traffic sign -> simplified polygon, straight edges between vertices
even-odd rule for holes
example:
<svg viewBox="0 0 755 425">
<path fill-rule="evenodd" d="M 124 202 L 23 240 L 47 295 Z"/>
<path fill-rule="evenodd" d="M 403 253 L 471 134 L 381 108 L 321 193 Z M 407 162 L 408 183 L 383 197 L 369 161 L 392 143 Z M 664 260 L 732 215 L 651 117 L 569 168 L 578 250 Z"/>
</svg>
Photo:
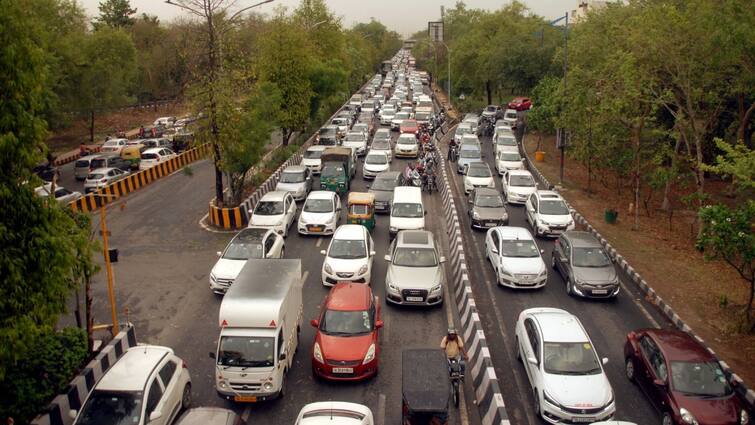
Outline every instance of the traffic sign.
<svg viewBox="0 0 755 425">
<path fill-rule="evenodd" d="M 443 21 L 432 21 L 428 23 L 428 34 L 431 40 L 435 42 L 443 42 Z"/>
</svg>

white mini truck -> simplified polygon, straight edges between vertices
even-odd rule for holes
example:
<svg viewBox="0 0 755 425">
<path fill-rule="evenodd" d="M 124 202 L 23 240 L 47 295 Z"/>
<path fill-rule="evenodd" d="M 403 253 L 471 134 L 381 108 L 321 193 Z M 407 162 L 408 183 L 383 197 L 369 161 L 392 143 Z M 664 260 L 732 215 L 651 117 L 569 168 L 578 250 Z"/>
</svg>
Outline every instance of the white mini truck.
<svg viewBox="0 0 755 425">
<path fill-rule="evenodd" d="M 255 260 L 250 258 L 242 269 L 234 283 L 227 292 L 220 306 L 219 315 L 220 334 L 216 353 L 209 353 L 216 363 L 215 383 L 217 392 L 221 397 L 237 402 L 255 402 L 278 398 L 284 396 L 286 375 L 293 363 L 294 355 L 297 349 L 302 320 L 302 268 L 300 259 Z"/>
</svg>

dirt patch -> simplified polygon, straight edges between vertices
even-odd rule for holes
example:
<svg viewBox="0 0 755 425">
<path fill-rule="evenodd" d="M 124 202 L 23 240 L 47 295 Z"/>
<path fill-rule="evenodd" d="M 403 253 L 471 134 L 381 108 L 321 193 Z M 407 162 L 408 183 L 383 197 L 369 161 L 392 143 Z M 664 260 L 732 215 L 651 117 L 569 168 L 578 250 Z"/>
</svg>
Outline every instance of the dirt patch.
<svg viewBox="0 0 755 425">
<path fill-rule="evenodd" d="M 733 326 L 735 313 L 747 300 L 747 287 L 735 272 L 722 262 L 706 262 L 700 253 L 694 249 L 694 211 L 678 206 L 670 221 L 666 213 L 658 211 L 660 199 L 649 202 L 650 217 L 641 205 L 638 231 L 632 230 L 633 217 L 627 209 L 635 196 L 625 181 L 619 191 L 615 177 L 605 175 L 603 183 L 593 179 L 591 192 L 587 193 L 587 169 L 567 157 L 563 184 L 565 197 L 627 260 L 643 277 L 648 283 L 719 356 L 750 385 L 755 385 L 755 335 L 738 334 Z M 559 154 L 553 137 L 545 137 L 540 149 L 545 152 L 545 161 L 536 163 L 537 168 L 554 184 L 559 180 Z M 604 222 L 604 210 L 609 207 L 619 210 L 619 220 L 614 226 Z M 527 152 L 533 159 L 538 136 L 529 135 L 525 140 Z M 718 197 L 725 197 L 723 184 L 712 184 L 707 188 Z M 680 199 L 685 193 L 675 193 L 673 199 Z"/>
</svg>

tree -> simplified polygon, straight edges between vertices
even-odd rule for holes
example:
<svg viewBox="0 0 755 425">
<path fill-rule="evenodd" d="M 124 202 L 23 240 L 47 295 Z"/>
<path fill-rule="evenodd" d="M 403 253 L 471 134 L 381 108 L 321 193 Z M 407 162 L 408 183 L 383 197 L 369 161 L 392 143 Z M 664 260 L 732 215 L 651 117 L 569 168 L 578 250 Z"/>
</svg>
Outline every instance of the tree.
<svg viewBox="0 0 755 425">
<path fill-rule="evenodd" d="M 97 29 L 107 26 L 113 28 L 122 28 L 131 26 L 136 22 L 132 15 L 136 14 L 137 10 L 136 8 L 132 8 L 129 0 L 103 0 L 99 6 L 100 15 L 93 23 L 94 27 Z"/>
<path fill-rule="evenodd" d="M 716 157 L 716 163 L 713 165 L 704 165 L 704 171 L 713 172 L 725 177 L 731 177 L 735 186 L 744 191 L 750 191 L 755 189 L 755 150 L 749 148 L 740 142 L 733 145 L 716 137 L 715 141 L 717 148 L 721 150 L 723 154 Z"/>
</svg>

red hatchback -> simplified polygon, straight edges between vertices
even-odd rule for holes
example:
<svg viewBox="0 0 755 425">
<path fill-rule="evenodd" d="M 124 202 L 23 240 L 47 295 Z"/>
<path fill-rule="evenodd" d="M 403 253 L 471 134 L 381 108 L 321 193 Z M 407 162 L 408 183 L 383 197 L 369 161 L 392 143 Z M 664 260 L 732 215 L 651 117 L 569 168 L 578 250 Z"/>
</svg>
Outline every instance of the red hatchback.
<svg viewBox="0 0 755 425">
<path fill-rule="evenodd" d="M 334 286 L 325 300 L 319 318 L 311 321 L 312 326 L 317 329 L 312 352 L 312 367 L 315 375 L 326 379 L 352 381 L 365 379 L 377 375 L 379 348 L 378 343 L 379 329 L 384 325 L 380 317 L 380 309 L 378 298 L 373 295 L 369 285 L 347 282 L 341 282 Z"/>
<path fill-rule="evenodd" d="M 643 390 L 650 401 L 660 412 L 663 417 L 663 425 L 726 425 L 749 424 L 749 418 L 715 357 L 701 344 L 687 333 L 673 330 L 651 329 L 641 329 L 628 333 L 624 349 L 626 376 Z"/>
<path fill-rule="evenodd" d="M 529 110 L 532 106 L 532 102 L 530 98 L 524 97 L 516 97 L 507 104 L 508 108 L 513 109 L 519 111 Z"/>
<path fill-rule="evenodd" d="M 417 121 L 412 119 L 404 119 L 400 125 L 400 133 L 405 133 L 416 134 L 419 130 Z"/>
</svg>

